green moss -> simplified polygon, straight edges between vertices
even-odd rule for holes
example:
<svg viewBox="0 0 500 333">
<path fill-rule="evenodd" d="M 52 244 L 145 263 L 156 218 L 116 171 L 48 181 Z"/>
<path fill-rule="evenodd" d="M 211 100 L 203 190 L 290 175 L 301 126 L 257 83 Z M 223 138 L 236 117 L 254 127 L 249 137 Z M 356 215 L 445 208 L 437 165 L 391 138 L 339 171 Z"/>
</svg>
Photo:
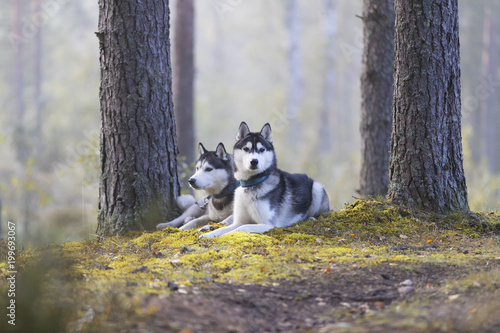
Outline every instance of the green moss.
<svg viewBox="0 0 500 333">
<path fill-rule="evenodd" d="M 131 283 L 147 292 L 152 280 L 155 292 L 164 287 L 169 280 L 185 284 L 195 284 L 207 281 L 225 281 L 261 283 L 279 278 L 288 278 L 301 275 L 304 270 L 322 270 L 331 264 L 346 265 L 356 261 L 360 264 L 371 264 L 383 261 L 443 261 L 451 259 L 441 250 L 432 255 L 425 253 L 419 257 L 411 253 L 400 253 L 389 249 L 399 246 L 425 246 L 429 244 L 451 244 L 464 237 L 469 238 L 478 236 L 479 228 L 464 219 L 462 215 L 456 214 L 445 217 L 421 216 L 417 217 L 407 210 L 378 201 L 357 201 L 341 210 L 324 215 L 314 221 L 308 220 L 287 228 L 276 228 L 265 234 L 234 233 L 210 240 L 199 240 L 196 231 L 182 231 L 170 228 L 160 231 L 110 238 L 100 243 L 94 242 L 66 243 L 63 247 L 64 254 L 76 260 L 75 271 L 88 279 L 100 281 L 118 281 Z M 461 261 L 460 254 L 454 260 Z M 141 271 L 136 270 L 143 266 L 147 266 Z"/>
<path fill-rule="evenodd" d="M 233 233 L 213 239 L 200 239 L 195 230 L 186 231 L 170 228 L 153 232 L 134 232 L 122 237 L 113 237 L 98 241 L 71 242 L 34 251 L 21 252 L 18 257 L 19 265 L 24 267 L 40 260 L 44 253 L 57 251 L 67 264 L 59 271 L 50 271 L 55 276 L 62 277 L 76 291 L 63 296 L 83 304 L 78 307 L 78 316 L 82 316 L 86 308 L 95 308 L 97 318 L 110 316 L 109 308 L 116 307 L 118 312 L 129 311 L 137 301 L 132 297 L 124 297 L 124 292 L 131 295 L 144 294 L 172 294 L 171 284 L 201 286 L 210 282 L 252 283 L 267 284 L 282 279 L 287 280 L 328 273 L 332 269 L 340 269 L 355 266 L 373 266 L 383 263 L 398 265 L 411 265 L 417 263 L 442 263 L 448 265 L 463 265 L 475 260 L 489 260 L 498 256 L 500 215 L 496 214 L 460 214 L 436 215 L 414 212 L 378 200 L 367 201 L 357 201 L 340 210 L 321 216 L 315 220 L 302 221 L 290 227 L 273 229 L 265 234 Z M 7 270 L 5 263 L 0 263 L 0 270 L 4 275 Z M 0 251 L 6 252 L 3 244 Z M 5 288 L 5 280 L 0 287 Z"/>
</svg>

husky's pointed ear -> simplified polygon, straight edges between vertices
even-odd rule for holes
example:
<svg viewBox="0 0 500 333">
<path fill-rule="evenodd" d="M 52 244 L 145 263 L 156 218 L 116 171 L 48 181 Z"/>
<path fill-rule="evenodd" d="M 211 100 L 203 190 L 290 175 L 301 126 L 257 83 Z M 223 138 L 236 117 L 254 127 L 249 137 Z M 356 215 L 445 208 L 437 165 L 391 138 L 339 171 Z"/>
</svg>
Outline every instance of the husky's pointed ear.
<svg viewBox="0 0 500 333">
<path fill-rule="evenodd" d="M 223 143 L 219 143 L 217 147 L 215 152 L 218 157 L 224 160 L 226 160 L 228 159 L 228 155 L 224 146 Z"/>
<path fill-rule="evenodd" d="M 246 136 L 250 133 L 250 130 L 248 126 L 245 122 L 242 122 L 239 127 L 239 129 L 238 133 L 236 137 L 236 141 L 238 141 Z"/>
<path fill-rule="evenodd" d="M 207 152 L 207 151 L 201 142 L 198 145 L 198 152 L 199 156 L 200 156 Z"/>
<path fill-rule="evenodd" d="M 260 134 L 264 137 L 264 139 L 271 143 L 272 143 L 272 134 L 271 127 L 269 123 L 266 123 L 261 130 Z"/>
</svg>

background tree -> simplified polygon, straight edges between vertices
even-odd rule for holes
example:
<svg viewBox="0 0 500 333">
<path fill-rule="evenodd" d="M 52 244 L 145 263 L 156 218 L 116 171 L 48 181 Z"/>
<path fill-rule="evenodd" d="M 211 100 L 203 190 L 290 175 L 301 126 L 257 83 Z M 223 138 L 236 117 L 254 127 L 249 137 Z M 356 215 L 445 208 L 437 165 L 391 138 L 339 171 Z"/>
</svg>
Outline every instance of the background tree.
<svg viewBox="0 0 500 333">
<path fill-rule="evenodd" d="M 33 190 L 33 162 L 30 135 L 26 125 L 26 111 L 25 94 L 26 96 L 25 81 L 26 73 L 25 69 L 27 62 L 25 59 L 25 47 L 24 42 L 17 43 L 13 57 L 15 72 L 15 86 L 16 118 L 13 138 L 16 151 L 16 157 L 21 166 L 22 174 L 19 182 L 21 186 L 20 185 L 19 198 L 20 196 L 23 237 L 27 241 L 31 235 L 31 227 L 36 214 L 35 194 Z M 23 36 L 25 27 L 23 27 L 23 19 L 30 10 L 23 5 L 23 1 L 19 0 L 15 1 L 14 31 L 16 36 Z"/>
<path fill-rule="evenodd" d="M 461 128 L 460 69 L 458 12 L 457 0 L 445 1 L 411 0 L 395 0 L 395 69 L 393 115 L 393 127 L 391 140 L 389 197 L 393 203 L 406 205 L 413 208 L 422 208 L 434 212 L 459 211 L 468 211 L 467 191 L 463 167 Z"/>
<path fill-rule="evenodd" d="M 242 119 L 259 127 L 263 118 L 270 122 L 276 135 L 279 164 L 293 172 L 305 172 L 326 185 L 333 208 L 340 208 L 358 194 L 361 162 L 360 107 L 360 82 L 363 46 L 363 21 L 355 16 L 362 16 L 363 1 L 314 1 L 298 0 L 300 10 L 302 73 L 301 131 L 300 145 L 291 154 L 287 133 L 291 121 L 284 112 L 287 103 L 289 30 L 283 19 L 286 14 L 285 1 L 234 1 L 219 0 L 196 2 L 196 28 L 196 82 L 195 135 L 213 148 L 221 141 L 231 143 L 234 139 L 234 128 Z M 5 227 L 8 220 L 18 222 L 20 235 L 24 240 L 23 225 L 26 203 L 22 196 L 27 184 L 36 195 L 31 206 L 36 220 L 31 223 L 32 243 L 59 242 L 93 237 L 96 231 L 100 168 L 99 145 L 100 120 L 99 105 L 99 42 L 95 35 L 99 12 L 98 1 L 41 1 L 42 15 L 34 17 L 35 0 L 22 2 L 20 37 L 13 42 L 16 1 L 3 0 L 0 16 L 0 48 L 0 104 L 4 112 L 0 112 L 0 191 L 3 203 L 2 218 Z M 485 80 L 481 70 L 486 3 L 492 8 L 493 18 L 500 15 L 496 2 L 489 0 L 459 1 L 461 56 L 462 124 L 464 163 L 468 189 L 468 202 L 471 210 L 499 211 L 500 175 L 494 175 L 488 170 L 480 142 L 483 138 L 480 115 L 485 95 L 497 104 L 500 92 L 498 64 L 491 73 L 492 83 Z M 34 55 L 37 35 L 35 31 L 43 34 L 41 54 L 42 148 L 36 157 L 34 135 L 36 124 Z M 23 136 L 14 136 L 16 124 L 16 59 L 18 46 L 23 47 L 23 101 L 25 109 Z M 321 110 L 328 96 L 331 143 L 320 140 Z M 18 148 L 17 142 L 30 148 L 28 157 L 35 155 L 31 179 L 26 178 L 26 165 L 17 160 Z M 334 37 L 328 40 L 323 23 L 327 16 L 326 4 L 334 3 Z M 327 71 L 334 74 L 334 90 L 324 89 Z M 334 63 L 327 63 L 326 47 L 329 40 L 335 54 Z M 221 13 L 215 5 L 222 3 L 227 5 Z M 327 151 L 315 148 L 327 142 Z"/>
<path fill-rule="evenodd" d="M 500 139 L 498 128 L 500 124 L 500 118 L 498 115 L 498 106 L 499 100 L 497 94 L 494 94 L 493 82 L 497 82 L 499 64 L 498 53 L 500 50 L 500 39 L 497 33 L 500 27 L 497 21 L 500 5 L 497 3 L 486 2 L 483 6 L 484 13 L 482 47 L 481 72 L 484 81 L 488 84 L 478 91 L 481 98 L 480 113 L 480 122 L 481 144 L 479 149 L 486 161 L 488 168 L 491 173 L 500 173 L 500 154 L 498 148 L 498 143 Z"/>
<path fill-rule="evenodd" d="M 335 65 L 337 37 L 336 25 L 338 21 L 335 0 L 326 0 L 324 6 L 324 29 L 326 40 L 326 59 L 322 103 L 320 111 L 319 137 L 318 152 L 330 153 L 333 151 L 332 143 L 335 142 L 332 128 L 334 125 L 332 120 L 335 103 L 335 87 L 336 83 L 335 72 Z"/>
<path fill-rule="evenodd" d="M 299 117 L 299 111 L 301 106 L 303 89 L 302 84 L 302 63 L 300 53 L 301 25 L 300 24 L 300 10 L 298 0 L 290 0 L 285 2 L 286 8 L 286 24 L 288 32 L 289 45 L 287 53 L 288 69 L 287 100 L 287 116 L 290 120 L 290 126 L 288 129 L 288 138 L 290 143 L 295 145 L 300 142 L 301 130 L 298 117 Z"/>
<path fill-rule="evenodd" d="M 194 100 L 194 33 L 195 29 L 194 24 L 194 5 L 193 0 L 176 0 L 176 12 L 174 45 L 173 87 L 174 105 L 179 154 L 186 157 L 186 162 L 191 163 L 195 157 L 194 151 L 195 147 L 194 124 L 193 108 Z"/>
<path fill-rule="evenodd" d="M 360 194 L 364 197 L 383 195 L 387 193 L 389 181 L 388 171 L 391 129 L 392 107 L 394 74 L 393 70 L 394 52 L 394 0 L 364 0 L 363 13 L 364 33 L 364 48 L 362 61 L 361 94 L 361 152 Z"/>
<path fill-rule="evenodd" d="M 38 156 L 40 155 L 42 146 L 42 137 L 41 133 L 42 129 L 42 104 L 41 95 L 42 73 L 41 63 L 42 59 L 42 27 L 40 26 L 36 34 L 35 39 L 35 44 L 33 57 L 34 65 L 34 95 L 35 117 L 36 121 L 35 126 L 34 137 L 33 137 L 35 145 L 34 149 L 34 153 Z M 34 6 L 34 10 L 35 14 L 39 14 L 42 9 L 41 4 L 41 0 L 35 0 Z M 37 160 L 38 163 L 38 157 Z"/>
<path fill-rule="evenodd" d="M 144 2 L 119 2 L 107 0 L 99 0 L 99 30 L 97 34 L 100 44 L 101 82 L 100 94 L 101 108 L 101 141 L 100 145 L 101 171 L 97 235 L 104 236 L 122 234 L 130 230 L 153 229 L 157 224 L 173 217 L 174 207 L 174 199 L 180 192 L 177 170 L 177 148 L 172 98 L 169 29 L 169 13 L 168 0 L 160 0 Z"/>
<path fill-rule="evenodd" d="M 28 154 L 27 140 L 24 123 L 25 119 L 25 111 L 26 107 L 24 98 L 25 82 L 25 76 L 24 69 L 25 65 L 24 60 L 24 43 L 20 42 L 15 45 L 17 46 L 13 55 L 13 59 L 15 72 L 14 74 L 15 96 L 15 112 L 16 116 L 15 123 L 14 142 L 16 150 L 17 158 L 22 164 L 25 164 L 28 158 L 29 152 Z M 23 1 L 19 0 L 15 0 L 15 11 L 13 24 L 13 28 L 16 36 L 22 36 L 22 18 L 24 14 Z"/>
</svg>

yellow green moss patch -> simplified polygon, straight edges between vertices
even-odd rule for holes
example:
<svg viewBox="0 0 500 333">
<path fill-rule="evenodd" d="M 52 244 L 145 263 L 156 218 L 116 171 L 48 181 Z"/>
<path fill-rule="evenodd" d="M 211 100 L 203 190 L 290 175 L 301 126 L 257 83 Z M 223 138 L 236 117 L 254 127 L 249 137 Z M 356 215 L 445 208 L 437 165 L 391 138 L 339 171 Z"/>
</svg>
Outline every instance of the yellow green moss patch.
<svg viewBox="0 0 500 333">
<path fill-rule="evenodd" d="M 382 262 L 461 262 L 468 259 L 461 248 L 477 236 L 482 225 L 473 225 L 461 215 L 438 217 L 415 216 L 403 209 L 375 201 L 357 201 L 343 210 L 324 215 L 316 220 L 303 221 L 287 228 L 276 228 L 265 234 L 233 233 L 213 239 L 199 239 L 195 230 L 185 231 L 170 228 L 160 231 L 110 238 L 100 242 L 67 243 L 63 247 L 63 253 L 77 262 L 74 267 L 87 279 L 108 280 L 125 280 L 142 288 L 163 286 L 169 281 L 186 284 L 195 284 L 209 281 L 243 283 L 263 283 L 278 279 L 302 276 L 306 272 L 322 271 L 333 265 L 348 265 L 354 262 L 358 265 L 375 264 Z M 484 250 L 481 255 L 486 257 L 494 254 Z M 491 238 L 491 242 L 499 242 Z"/>
<path fill-rule="evenodd" d="M 25 267 L 33 266 L 47 258 L 60 258 L 43 270 L 43 276 L 50 276 L 50 283 L 44 287 L 64 302 L 81 304 L 73 316 L 80 319 L 91 307 L 96 313 L 96 318 L 125 318 L 130 315 L 136 316 L 157 311 L 154 307 L 141 307 L 137 295 L 167 295 L 184 292 L 184 288 L 205 288 L 212 283 L 257 284 L 264 285 L 307 278 L 320 278 L 336 272 L 363 267 L 370 269 L 382 265 L 410 268 L 414 265 L 432 264 L 453 267 L 471 266 L 477 262 L 488 263 L 500 260 L 499 217 L 494 214 L 455 214 L 440 216 L 413 212 L 378 201 L 357 201 L 342 210 L 323 215 L 315 220 L 303 221 L 286 228 L 275 228 L 265 234 L 232 233 L 213 239 L 200 239 L 195 230 L 183 231 L 173 228 L 153 232 L 131 233 L 124 237 L 111 237 L 106 239 L 67 243 L 19 253 L 18 259 L 20 275 Z M 7 271 L 6 263 L 0 263 L 0 272 L 5 275 Z M 477 277 L 479 285 L 490 278 Z M 7 247 L 2 243 L 0 250 L 4 256 Z M 2 291 L 7 287 L 4 279 L 0 284 Z M 62 294 L 67 289 L 75 291 Z"/>
</svg>

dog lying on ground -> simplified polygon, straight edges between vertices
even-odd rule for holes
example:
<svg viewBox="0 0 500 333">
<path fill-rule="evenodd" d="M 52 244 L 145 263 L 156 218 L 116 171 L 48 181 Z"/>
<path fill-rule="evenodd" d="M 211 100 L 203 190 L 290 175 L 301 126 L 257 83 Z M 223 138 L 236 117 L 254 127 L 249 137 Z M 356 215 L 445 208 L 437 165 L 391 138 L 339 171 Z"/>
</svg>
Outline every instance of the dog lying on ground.
<svg viewBox="0 0 500 333">
<path fill-rule="evenodd" d="M 199 237 L 207 238 L 219 236 L 230 232 L 239 231 L 262 233 L 276 227 L 285 227 L 290 226 L 297 222 L 329 211 L 329 199 L 324 187 L 304 174 L 291 174 L 278 169 L 273 144 L 271 128 L 269 124 L 265 124 L 260 132 L 251 132 L 246 123 L 242 122 L 240 126 L 234 147 L 233 155 L 235 170 L 235 178 L 240 181 L 240 187 L 235 190 L 233 220 L 232 224 L 202 235 Z"/>
<path fill-rule="evenodd" d="M 211 221 L 215 222 L 219 222 L 223 221 L 230 224 L 232 219 L 234 192 L 239 185 L 234 176 L 233 158 L 227 153 L 223 144 L 220 142 L 215 151 L 207 151 L 201 142 L 198 146 L 199 157 L 196 162 L 196 172 L 188 181 L 191 187 L 197 190 L 202 190 L 208 195 L 197 202 L 192 195 L 183 195 L 178 197 L 176 201 L 183 214 L 170 222 L 158 224 L 156 229 L 163 229 L 169 226 L 174 227 L 180 227 L 181 230 L 185 230 L 206 225 Z"/>
</svg>

